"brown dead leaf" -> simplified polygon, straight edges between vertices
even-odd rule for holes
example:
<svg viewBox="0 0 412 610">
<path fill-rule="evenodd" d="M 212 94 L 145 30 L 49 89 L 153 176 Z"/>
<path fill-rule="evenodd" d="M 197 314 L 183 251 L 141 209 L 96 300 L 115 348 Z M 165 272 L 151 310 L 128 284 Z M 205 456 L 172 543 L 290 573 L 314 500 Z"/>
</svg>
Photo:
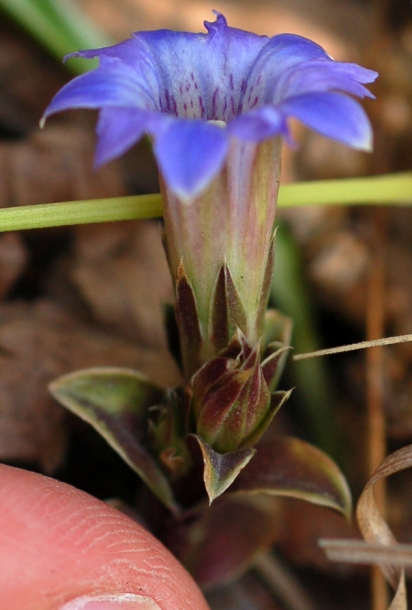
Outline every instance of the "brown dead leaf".
<svg viewBox="0 0 412 610">
<path fill-rule="evenodd" d="M 52 472 L 62 460 L 65 444 L 64 409 L 56 404 L 48 393 L 47 388 L 48 383 L 59 376 L 77 369 L 95 366 L 124 366 L 139 370 L 163 385 L 173 385 L 178 382 L 178 374 L 166 352 L 138 348 L 130 342 L 116 338 L 77 321 L 50 302 L 40 301 L 33 304 L 13 303 L 0 305 L 0 459 L 5 460 L 23 460 L 38 461 L 46 472 Z"/>
<path fill-rule="evenodd" d="M 35 130 L 27 140 L 0 143 L 0 207 L 6 207 L 72 200 L 77 200 L 116 196 L 127 194 L 124 186 L 119 163 L 114 162 L 97 171 L 93 171 L 93 161 L 95 140 L 90 127 L 79 120 L 60 124 L 50 122 L 43 131 Z"/>
<path fill-rule="evenodd" d="M 398 544 L 386 521 L 380 515 L 373 493 L 373 486 L 383 478 L 411 467 L 412 463 L 412 444 L 389 455 L 376 470 L 367 483 L 359 499 L 356 512 L 359 527 L 367 544 L 354 541 L 325 540 L 319 541 L 330 559 L 336 561 L 346 561 L 354 563 L 373 563 L 379 565 L 384 575 L 395 591 L 395 595 L 390 606 L 389 610 L 407 610 L 407 605 L 404 567 L 412 565 L 412 545 L 406 545 Z M 378 544 L 384 551 L 376 548 Z"/>
<path fill-rule="evenodd" d="M 20 236 L 16 233 L 8 233 L 0 236 L 0 300 L 4 298 L 7 294 L 24 269 L 28 259 L 28 252 Z"/>
<path fill-rule="evenodd" d="M 125 336 L 147 346 L 155 348 L 165 347 L 165 334 L 163 328 L 163 307 L 165 303 L 173 301 L 172 285 L 160 237 L 160 231 L 158 225 L 152 222 L 124 222 L 108 225 L 78 227 L 76 231 L 75 252 L 76 257 L 72 274 L 73 281 L 98 321 L 119 331 Z"/>
</svg>

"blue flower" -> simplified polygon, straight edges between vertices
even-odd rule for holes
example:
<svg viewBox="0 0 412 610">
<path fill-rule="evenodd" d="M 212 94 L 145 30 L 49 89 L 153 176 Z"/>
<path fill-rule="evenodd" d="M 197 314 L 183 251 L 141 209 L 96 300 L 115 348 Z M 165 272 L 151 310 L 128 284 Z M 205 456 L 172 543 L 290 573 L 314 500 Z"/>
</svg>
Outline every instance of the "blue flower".
<svg viewBox="0 0 412 610">
<path fill-rule="evenodd" d="M 364 85 L 374 81 L 378 74 L 355 64 L 336 62 L 317 44 L 298 35 L 284 34 L 270 38 L 229 27 L 224 16 L 216 12 L 216 22 L 204 22 L 207 32 L 198 34 L 165 30 L 138 32 L 130 39 L 111 47 L 78 52 L 72 55 L 88 58 L 98 57 L 100 61 L 98 68 L 71 81 L 55 96 L 45 113 L 45 117 L 60 111 L 76 108 L 100 108 L 96 164 L 100 165 L 122 154 L 146 133 L 152 137 L 159 169 L 169 190 L 183 200 L 191 200 L 205 190 L 224 165 L 232 138 L 245 142 L 257 143 L 279 136 L 291 141 L 288 119 L 293 117 L 322 134 L 357 149 L 370 150 L 372 138 L 370 124 L 361 106 L 350 96 L 373 97 Z"/>
</svg>

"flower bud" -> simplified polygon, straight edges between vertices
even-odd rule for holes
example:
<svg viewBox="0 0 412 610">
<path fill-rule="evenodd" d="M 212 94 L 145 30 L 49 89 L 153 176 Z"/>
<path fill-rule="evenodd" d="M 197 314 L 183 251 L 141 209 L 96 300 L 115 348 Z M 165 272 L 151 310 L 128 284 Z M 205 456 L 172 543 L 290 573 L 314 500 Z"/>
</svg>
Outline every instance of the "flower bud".
<svg viewBox="0 0 412 610">
<path fill-rule="evenodd" d="M 260 434 L 260 430 L 265 428 L 266 421 L 272 417 L 271 396 L 261 370 L 260 361 L 259 344 L 252 350 L 239 331 L 226 350 L 218 357 L 205 364 L 191 379 L 191 407 L 195 422 L 196 433 L 217 452 L 225 453 L 250 446 Z"/>
</svg>

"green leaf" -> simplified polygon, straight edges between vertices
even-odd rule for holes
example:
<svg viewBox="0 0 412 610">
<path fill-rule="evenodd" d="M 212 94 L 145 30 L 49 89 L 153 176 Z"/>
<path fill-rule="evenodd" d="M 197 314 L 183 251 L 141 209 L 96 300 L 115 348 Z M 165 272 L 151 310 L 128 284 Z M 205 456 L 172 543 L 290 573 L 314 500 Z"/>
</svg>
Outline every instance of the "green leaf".
<svg viewBox="0 0 412 610">
<path fill-rule="evenodd" d="M 149 408 L 162 400 L 163 390 L 150 382 L 144 376 L 133 370 L 107 367 L 82 370 L 63 376 L 52 382 L 49 387 L 53 396 L 68 409 L 93 426 L 125 461 L 143 480 L 160 500 L 172 510 L 176 510 L 170 485 L 151 455 L 146 450 L 143 443 L 147 434 Z"/>
<path fill-rule="evenodd" d="M 201 451 L 204 465 L 203 476 L 205 486 L 209 499 L 210 504 L 228 488 L 236 478 L 241 470 L 247 465 L 257 450 L 251 448 L 239 450 L 224 454 L 220 454 L 213 450 L 202 438 L 193 434 L 188 436 L 188 444 L 193 439 L 197 444 Z"/>
<path fill-rule="evenodd" d="M 352 507 L 351 496 L 346 480 L 337 465 L 326 454 L 309 444 L 299 439 L 290 437 L 279 437 L 271 441 L 258 445 L 256 454 L 253 460 L 241 471 L 231 487 L 230 492 L 238 492 L 258 494 L 265 493 L 272 495 L 297 498 L 319 505 L 329 507 L 349 517 Z"/>
<path fill-rule="evenodd" d="M 87 15 L 75 2 L 67 0 L 0 0 L 0 8 L 6 11 L 35 37 L 53 54 L 60 60 L 68 53 L 82 49 L 101 47 L 111 45 L 112 41 L 89 19 Z M 80 73 L 93 67 L 93 62 L 75 61 L 68 66 L 75 73 Z"/>
</svg>

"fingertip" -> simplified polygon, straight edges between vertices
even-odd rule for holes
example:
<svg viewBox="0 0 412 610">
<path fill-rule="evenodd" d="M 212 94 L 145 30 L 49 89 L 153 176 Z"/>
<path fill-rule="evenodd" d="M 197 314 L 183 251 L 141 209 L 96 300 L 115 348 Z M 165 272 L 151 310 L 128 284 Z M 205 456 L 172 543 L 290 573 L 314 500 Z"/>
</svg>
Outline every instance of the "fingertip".
<svg viewBox="0 0 412 610">
<path fill-rule="evenodd" d="M 69 601 L 85 595 L 113 595 L 132 594 L 153 599 L 162 610 L 207 610 L 208 606 L 191 577 L 170 553 L 148 532 L 128 517 L 106 504 L 70 486 L 40 475 L 0 465 L 0 600 L 0 610 L 15 608 L 22 610 L 56 610 Z"/>
</svg>

